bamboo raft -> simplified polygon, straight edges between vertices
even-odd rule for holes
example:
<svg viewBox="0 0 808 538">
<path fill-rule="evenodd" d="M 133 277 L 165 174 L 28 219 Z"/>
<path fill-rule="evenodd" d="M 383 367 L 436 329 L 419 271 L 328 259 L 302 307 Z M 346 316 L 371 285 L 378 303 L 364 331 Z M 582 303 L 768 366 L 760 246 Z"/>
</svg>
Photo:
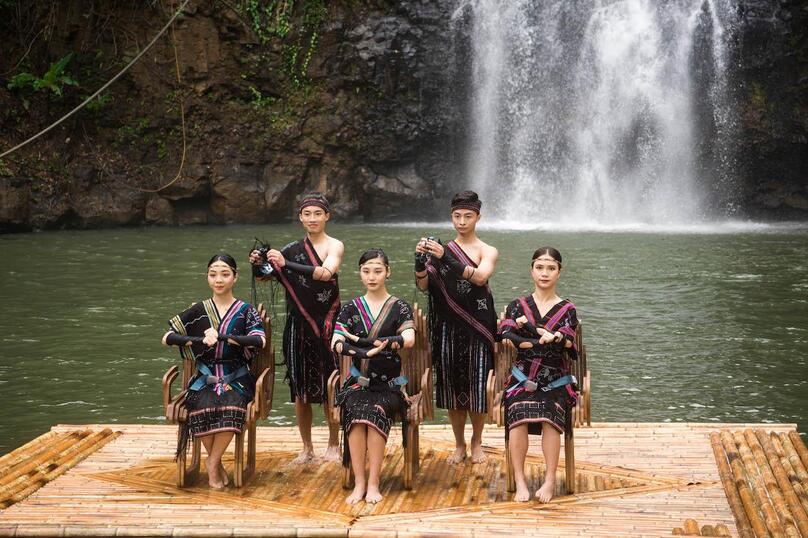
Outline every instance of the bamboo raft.
<svg viewBox="0 0 808 538">
<path fill-rule="evenodd" d="M 593 423 L 591 427 L 576 429 L 576 494 L 563 496 L 564 462 L 559 463 L 557 497 L 549 504 L 511 502 L 506 487 L 503 429 L 488 426 L 483 441 L 489 459 L 481 464 L 449 465 L 446 460 L 453 447 L 451 428 L 441 425 L 422 425 L 420 446 L 421 468 L 410 491 L 404 488 L 400 427 L 393 429 L 384 462 L 381 487 L 385 499 L 376 505 L 345 506 L 341 465 L 333 462 L 291 467 L 289 463 L 301 447 L 296 428 L 258 427 L 255 474 L 243 487 L 210 492 L 204 472 L 195 485 L 181 489 L 176 486 L 176 464 L 171 460 L 176 443 L 176 427 L 164 425 L 117 425 L 114 435 L 105 425 L 60 426 L 0 459 L 0 484 L 12 483 L 25 473 L 32 477 L 27 497 L 0 511 L 1 536 L 132 536 L 428 536 L 567 535 L 611 536 L 688 534 L 693 535 L 768 536 L 802 536 L 806 504 L 808 452 L 792 425 L 733 424 Z M 525 466 L 532 488 L 538 488 L 544 476 L 544 463 L 534 440 Z M 45 469 L 50 460 L 62 462 L 57 473 L 36 479 L 34 468 Z M 66 440 L 95 437 L 98 441 L 74 444 L 73 458 L 64 452 Z M 328 429 L 318 426 L 313 433 L 316 446 L 325 447 Z M 232 472 L 232 457 L 224 464 Z"/>
</svg>

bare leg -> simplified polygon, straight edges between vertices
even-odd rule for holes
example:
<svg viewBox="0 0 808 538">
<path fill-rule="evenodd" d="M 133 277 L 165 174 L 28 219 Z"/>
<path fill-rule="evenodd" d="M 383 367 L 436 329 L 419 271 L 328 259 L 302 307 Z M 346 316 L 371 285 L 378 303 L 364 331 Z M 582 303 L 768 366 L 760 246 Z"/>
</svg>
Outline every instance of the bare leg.
<svg viewBox="0 0 808 538">
<path fill-rule="evenodd" d="M 473 429 L 471 440 L 471 453 L 472 463 L 481 463 L 486 461 L 487 457 L 482 448 L 482 435 L 486 416 L 482 413 L 469 412 Z"/>
<path fill-rule="evenodd" d="M 368 429 L 366 425 L 362 424 L 354 424 L 349 430 L 347 443 L 349 444 L 351 459 L 351 464 L 354 472 L 355 486 L 353 492 L 346 498 L 345 502 L 352 505 L 357 503 L 365 497 L 367 486 L 365 472 L 365 463 L 367 448 L 367 441 Z"/>
<path fill-rule="evenodd" d="M 314 457 L 314 452 L 311 438 L 312 418 L 312 409 L 311 404 L 302 402 L 298 398 L 294 403 L 296 417 L 301 438 L 303 445 L 303 449 L 297 457 L 291 462 L 294 464 L 303 464 L 311 462 Z"/>
<path fill-rule="evenodd" d="M 208 456 L 206 460 L 206 466 L 209 476 L 209 484 L 212 488 L 219 489 L 223 488 L 224 484 L 220 475 L 221 457 L 234 437 L 234 433 L 230 432 L 224 432 L 212 436 L 212 441 Z"/>
<path fill-rule="evenodd" d="M 543 503 L 547 503 L 553 498 L 556 482 L 556 472 L 558 464 L 560 448 L 560 433 L 553 427 L 545 423 L 542 427 L 542 450 L 546 465 L 546 473 L 544 482 L 540 489 L 536 491 L 535 495 L 538 500 Z"/>
<path fill-rule="evenodd" d="M 379 432 L 372 428 L 367 428 L 367 446 L 369 462 L 369 477 L 367 491 L 365 498 L 366 502 L 371 503 L 378 503 L 383 499 L 379 489 L 380 481 L 380 473 L 384 456 L 386 440 Z"/>
<path fill-rule="evenodd" d="M 449 409 L 448 413 L 455 438 L 456 444 L 455 452 L 447 459 L 450 464 L 456 464 L 465 460 L 466 456 L 466 446 L 464 436 L 464 431 L 467 413 L 466 410 L 455 410 Z"/>
<path fill-rule="evenodd" d="M 527 483 L 524 470 L 524 464 L 529 444 L 527 424 L 523 424 L 510 429 L 508 442 L 511 460 L 513 467 L 516 486 L 516 492 L 513 500 L 519 502 L 527 502 L 530 498 L 530 494 Z"/>
<path fill-rule="evenodd" d="M 325 461 L 340 461 L 341 459 L 339 444 L 339 435 L 340 425 L 328 422 L 329 430 L 329 437 L 328 446 L 324 454 L 323 459 Z"/>
<path fill-rule="evenodd" d="M 229 477 L 223 465 L 220 460 L 218 471 L 218 475 L 214 481 L 217 482 L 221 481 L 225 486 L 229 485 Z M 210 454 L 214 443 L 215 435 L 210 435 L 200 438 L 205 448 L 207 453 Z M 209 475 L 209 485 L 211 480 L 210 473 Z"/>
<path fill-rule="evenodd" d="M 206 435 L 208 436 L 199 437 L 202 443 L 208 456 L 205 461 L 205 466 L 208 474 L 209 486 L 213 488 L 219 488 L 223 486 L 223 480 L 220 475 L 220 470 L 218 466 L 214 468 L 211 466 L 212 460 L 210 455 L 213 449 L 214 439 L 215 435 Z"/>
</svg>

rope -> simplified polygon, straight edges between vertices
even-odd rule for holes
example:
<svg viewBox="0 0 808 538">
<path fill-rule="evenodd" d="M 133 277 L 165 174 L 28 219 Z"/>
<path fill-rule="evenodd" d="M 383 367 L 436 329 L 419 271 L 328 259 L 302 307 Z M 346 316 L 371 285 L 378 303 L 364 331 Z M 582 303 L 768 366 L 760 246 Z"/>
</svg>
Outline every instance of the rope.
<svg viewBox="0 0 808 538">
<path fill-rule="evenodd" d="M 186 129 L 184 109 L 184 98 L 180 96 L 180 107 L 182 130 L 182 150 L 181 161 L 176 176 L 170 181 L 164 185 L 155 189 L 145 189 L 138 187 L 132 187 L 141 192 L 150 193 L 156 193 L 167 188 L 177 181 L 180 177 L 184 166 L 186 155 Z M 174 50 L 176 74 L 178 84 L 181 84 L 180 70 L 174 30 L 172 27 L 171 38 L 172 36 L 172 45 Z"/>
<path fill-rule="evenodd" d="M 160 31 L 143 50 L 142 50 L 117 74 L 94 93 L 60 119 L 38 133 L 23 142 L 0 154 L 1 159 L 21 148 L 43 135 L 62 123 L 89 103 L 119 78 L 150 49 L 155 43 L 167 30 L 191 0 L 185 0 L 179 8 Z M 184 120 L 184 111 L 183 113 L 183 122 Z"/>
</svg>

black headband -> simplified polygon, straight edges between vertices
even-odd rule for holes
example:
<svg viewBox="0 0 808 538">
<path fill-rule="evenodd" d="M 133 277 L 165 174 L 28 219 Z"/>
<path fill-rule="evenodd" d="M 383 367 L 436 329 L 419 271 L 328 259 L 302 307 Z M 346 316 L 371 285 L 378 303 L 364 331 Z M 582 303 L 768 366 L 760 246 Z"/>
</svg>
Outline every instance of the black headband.
<svg viewBox="0 0 808 538">
<path fill-rule="evenodd" d="M 474 201 L 459 201 L 451 205 L 451 211 L 462 209 L 466 209 L 474 211 L 479 213 L 482 205 L 481 201 L 478 200 Z"/>
<path fill-rule="evenodd" d="M 299 213 L 302 212 L 305 207 L 314 206 L 319 207 L 325 211 L 326 213 L 330 213 L 330 207 L 327 200 L 323 197 L 307 197 L 302 200 L 299 206 Z"/>
</svg>

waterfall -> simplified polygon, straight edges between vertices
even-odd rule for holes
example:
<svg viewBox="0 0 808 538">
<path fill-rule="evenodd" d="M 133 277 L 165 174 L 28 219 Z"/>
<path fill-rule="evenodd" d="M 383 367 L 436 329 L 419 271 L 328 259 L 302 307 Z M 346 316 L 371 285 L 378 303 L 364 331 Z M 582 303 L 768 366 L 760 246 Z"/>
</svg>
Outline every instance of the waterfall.
<svg viewBox="0 0 808 538">
<path fill-rule="evenodd" d="M 465 184 L 482 194 L 487 214 L 498 220 L 524 224 L 550 222 L 572 225 L 673 224 L 704 222 L 726 214 L 734 159 L 732 141 L 734 113 L 729 89 L 727 43 L 734 10 L 730 0 L 467 0 L 460 2 L 453 19 L 463 22 L 469 53 Z"/>
</svg>

